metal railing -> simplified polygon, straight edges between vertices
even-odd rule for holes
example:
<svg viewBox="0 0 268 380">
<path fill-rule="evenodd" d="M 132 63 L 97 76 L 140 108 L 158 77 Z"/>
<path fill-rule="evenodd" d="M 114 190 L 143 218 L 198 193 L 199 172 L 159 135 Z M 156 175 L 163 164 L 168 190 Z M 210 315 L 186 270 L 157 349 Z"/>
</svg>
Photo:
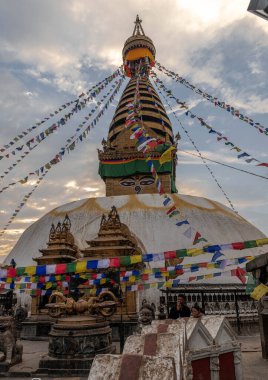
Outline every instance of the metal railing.
<svg viewBox="0 0 268 380">
<path fill-rule="evenodd" d="M 199 286 L 194 286 L 183 286 L 178 288 L 162 290 L 162 296 L 160 300 L 160 304 L 165 304 L 168 314 L 171 307 L 175 305 L 179 294 L 184 294 L 186 298 L 186 303 L 190 308 L 197 303 L 204 311 L 206 315 L 221 315 L 227 317 L 230 322 L 240 335 L 242 326 L 246 323 L 256 323 L 258 319 L 258 303 L 252 299 L 245 293 L 245 286 L 241 285 L 225 285 L 217 286 L 213 285 Z"/>
</svg>

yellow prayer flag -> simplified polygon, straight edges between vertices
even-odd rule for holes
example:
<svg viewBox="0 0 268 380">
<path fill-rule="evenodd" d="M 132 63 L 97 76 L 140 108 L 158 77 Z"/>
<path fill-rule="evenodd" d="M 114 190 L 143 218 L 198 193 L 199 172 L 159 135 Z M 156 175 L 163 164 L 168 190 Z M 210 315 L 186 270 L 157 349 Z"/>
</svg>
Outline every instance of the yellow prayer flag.
<svg viewBox="0 0 268 380">
<path fill-rule="evenodd" d="M 206 279 L 213 278 L 213 274 L 208 274 L 203 277 Z"/>
<path fill-rule="evenodd" d="M 258 239 L 256 240 L 257 246 L 262 246 L 268 244 L 268 238 L 264 238 L 262 239 Z"/>
<path fill-rule="evenodd" d="M 164 286 L 167 288 L 172 287 L 172 280 L 168 280 L 170 281 L 165 282 Z"/>
<path fill-rule="evenodd" d="M 147 268 L 143 270 L 143 274 L 151 274 L 152 273 L 152 269 L 148 268 Z"/>
<path fill-rule="evenodd" d="M 173 146 L 172 146 L 166 150 L 161 156 L 159 160 L 160 165 L 162 165 L 166 162 L 168 162 L 172 160 L 172 151 L 177 149 Z"/>
<path fill-rule="evenodd" d="M 76 263 L 76 267 L 75 272 L 78 273 L 85 272 L 87 268 L 87 262 L 85 261 L 79 261 Z"/>
<path fill-rule="evenodd" d="M 150 286 L 152 288 L 157 288 L 157 283 L 151 283 Z"/>
<path fill-rule="evenodd" d="M 106 283 L 106 279 L 105 278 L 101 278 L 100 281 L 100 285 L 102 285 Z"/>
<path fill-rule="evenodd" d="M 207 265 L 207 269 L 208 268 L 210 269 L 215 268 L 215 263 L 208 263 Z"/>
<path fill-rule="evenodd" d="M 140 255 L 132 255 L 134 256 L 130 256 L 130 258 L 131 264 L 138 263 L 142 262 L 142 256 Z"/>
<path fill-rule="evenodd" d="M 36 267 L 34 266 L 28 266 L 25 268 L 25 272 L 27 276 L 34 275 L 36 274 Z"/>
<path fill-rule="evenodd" d="M 136 276 L 130 276 L 129 278 L 129 282 L 135 282 L 136 280 Z"/>
<path fill-rule="evenodd" d="M 265 284 L 261 284 L 257 286 L 250 295 L 252 298 L 258 301 L 260 300 L 262 296 L 264 296 L 267 292 L 268 294 L 268 286 L 264 285 Z"/>
<path fill-rule="evenodd" d="M 48 282 L 45 284 L 45 288 L 48 289 L 52 287 L 52 282 Z"/>
<path fill-rule="evenodd" d="M 187 249 L 187 255 L 190 256 L 196 256 L 202 254 L 203 254 L 203 249 L 201 248 L 194 248 L 192 249 Z"/>
</svg>

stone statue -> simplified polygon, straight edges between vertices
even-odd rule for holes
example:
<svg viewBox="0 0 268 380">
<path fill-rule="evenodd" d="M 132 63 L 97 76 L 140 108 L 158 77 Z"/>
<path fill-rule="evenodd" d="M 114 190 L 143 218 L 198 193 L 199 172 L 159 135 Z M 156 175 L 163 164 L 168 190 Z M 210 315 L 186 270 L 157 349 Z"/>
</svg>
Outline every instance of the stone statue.
<svg viewBox="0 0 268 380">
<path fill-rule="evenodd" d="M 142 305 L 139 312 L 139 323 L 141 327 L 147 325 L 151 324 L 152 320 L 156 319 L 155 318 L 155 305 L 153 304 L 149 304 L 145 298 L 142 302 Z"/>
<path fill-rule="evenodd" d="M 21 362 L 22 358 L 23 346 L 16 342 L 17 338 L 16 333 L 15 321 L 13 317 L 7 316 L 9 317 L 0 317 L 0 362 L 4 362 L 10 365 L 13 365 Z"/>
<path fill-rule="evenodd" d="M 49 302 L 46 306 L 48 309 L 50 316 L 54 317 L 58 317 L 63 314 L 82 314 L 86 313 L 93 315 L 100 314 L 104 317 L 109 317 L 113 315 L 116 311 L 117 305 L 118 300 L 112 292 L 108 291 L 102 292 L 99 296 L 95 297 L 90 296 L 81 298 L 76 301 L 70 297 L 66 297 L 60 292 L 56 291 L 52 293 L 49 299 Z"/>
</svg>

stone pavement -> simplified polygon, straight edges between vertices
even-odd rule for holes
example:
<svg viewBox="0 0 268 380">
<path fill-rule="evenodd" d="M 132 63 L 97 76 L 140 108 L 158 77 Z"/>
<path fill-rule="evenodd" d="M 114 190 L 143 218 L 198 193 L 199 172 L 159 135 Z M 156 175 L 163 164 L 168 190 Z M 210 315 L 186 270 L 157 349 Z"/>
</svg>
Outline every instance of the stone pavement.
<svg viewBox="0 0 268 380">
<path fill-rule="evenodd" d="M 48 352 L 48 342 L 44 341 L 31 341 L 23 340 L 22 343 L 24 348 L 23 357 L 23 362 L 10 368 L 12 372 L 3 377 L 14 380 L 36 379 L 45 380 L 62 380 L 63 378 L 66 380 L 87 380 L 87 377 L 72 377 L 64 376 L 60 378 L 58 376 L 52 377 L 50 376 L 34 375 L 34 372 L 38 369 L 39 359 Z M 264 380 L 268 379 L 268 361 L 262 359 L 260 337 L 259 335 L 252 336 L 242 336 L 238 338 L 241 344 L 244 380 Z"/>
<path fill-rule="evenodd" d="M 261 343 L 259 334 L 252 336 L 239 336 L 239 340 L 241 344 L 242 358 L 243 372 L 244 376 L 244 380 L 264 380 L 268 379 L 268 361 L 262 358 Z"/>
</svg>

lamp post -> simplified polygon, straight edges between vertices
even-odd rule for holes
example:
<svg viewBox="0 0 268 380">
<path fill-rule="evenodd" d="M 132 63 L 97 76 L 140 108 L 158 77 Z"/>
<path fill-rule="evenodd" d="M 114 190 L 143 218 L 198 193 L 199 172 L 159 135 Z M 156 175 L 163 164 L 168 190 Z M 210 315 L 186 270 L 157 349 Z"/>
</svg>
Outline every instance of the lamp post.
<svg viewBox="0 0 268 380">
<path fill-rule="evenodd" d="M 268 0 L 251 0 L 247 10 L 252 13 L 258 16 L 264 18 L 262 19 L 268 20 Z"/>
</svg>

